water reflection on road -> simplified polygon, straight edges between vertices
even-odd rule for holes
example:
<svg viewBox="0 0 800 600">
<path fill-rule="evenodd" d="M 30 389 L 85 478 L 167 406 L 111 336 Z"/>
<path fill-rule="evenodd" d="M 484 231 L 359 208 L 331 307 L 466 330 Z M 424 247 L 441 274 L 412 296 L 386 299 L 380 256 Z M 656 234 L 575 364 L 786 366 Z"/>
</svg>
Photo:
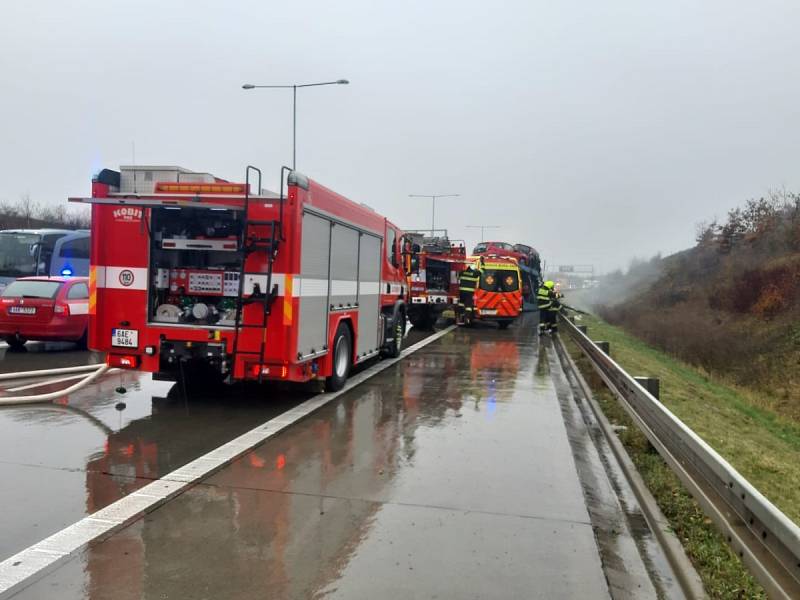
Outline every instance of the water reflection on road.
<svg viewBox="0 0 800 600">
<path fill-rule="evenodd" d="M 553 384 L 547 376 L 535 374 L 539 344 L 528 329 L 461 331 L 444 337 L 300 421 L 126 529 L 90 549 L 30 589 L 27 596 L 56 588 L 61 598 L 173 598 L 196 597 L 264 598 L 355 597 L 373 598 L 525 596 L 535 588 L 541 597 L 606 598 L 607 590 L 578 478 L 572 465 L 571 453 Z M 117 456 L 133 472 L 159 468 L 156 456 L 120 438 Z M 89 481 L 91 497 L 100 497 L 107 480 Z"/>
</svg>

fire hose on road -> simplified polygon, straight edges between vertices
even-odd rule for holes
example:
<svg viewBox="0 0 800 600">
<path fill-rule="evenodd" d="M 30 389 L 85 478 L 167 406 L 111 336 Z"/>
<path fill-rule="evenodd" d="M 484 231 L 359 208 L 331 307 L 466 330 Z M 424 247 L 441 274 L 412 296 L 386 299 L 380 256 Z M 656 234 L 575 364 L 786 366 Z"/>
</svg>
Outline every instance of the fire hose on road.
<svg viewBox="0 0 800 600">
<path fill-rule="evenodd" d="M 65 395 L 79 390 L 89 385 L 109 371 L 110 367 L 105 364 L 100 365 L 91 365 L 50 369 L 43 370 L 4 374 L 0 375 L 0 381 L 16 380 L 26 378 L 54 376 L 63 374 L 88 372 L 84 378 L 66 388 L 55 391 L 38 394 L 15 396 L 0 397 L 0 406 L 16 405 L 38 403 L 51 402 Z M 51 380 L 41 381 L 41 386 L 58 382 Z"/>
</svg>

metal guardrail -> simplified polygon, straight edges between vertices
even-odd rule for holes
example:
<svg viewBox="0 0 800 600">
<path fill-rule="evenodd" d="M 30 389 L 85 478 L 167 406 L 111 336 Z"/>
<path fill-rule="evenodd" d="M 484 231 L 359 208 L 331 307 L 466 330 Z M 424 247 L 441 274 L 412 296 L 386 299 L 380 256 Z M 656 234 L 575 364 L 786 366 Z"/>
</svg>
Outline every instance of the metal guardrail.
<svg viewBox="0 0 800 600">
<path fill-rule="evenodd" d="M 733 549 L 742 559 L 772 598 L 800 599 L 800 528 L 758 491 L 722 457 L 628 374 L 570 321 L 562 318 L 564 328 L 590 360 L 598 373 L 660 454 L 699 503 L 707 516 L 716 523 Z"/>
</svg>

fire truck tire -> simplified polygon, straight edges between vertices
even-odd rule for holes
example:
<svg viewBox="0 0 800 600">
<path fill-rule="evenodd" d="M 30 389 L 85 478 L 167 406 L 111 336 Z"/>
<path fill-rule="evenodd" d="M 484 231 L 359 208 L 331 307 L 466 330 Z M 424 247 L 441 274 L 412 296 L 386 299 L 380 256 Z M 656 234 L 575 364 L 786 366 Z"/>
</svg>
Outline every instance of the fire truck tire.
<svg viewBox="0 0 800 600">
<path fill-rule="evenodd" d="M 510 326 L 511 322 L 510 320 L 505 320 L 501 321 L 498 321 L 498 326 L 500 330 L 506 330 Z"/>
<path fill-rule="evenodd" d="M 405 312 L 401 309 L 396 314 L 391 323 L 391 341 L 387 342 L 383 353 L 384 357 L 395 358 L 399 357 L 402 351 L 404 335 L 405 335 L 405 320 L 406 322 Z"/>
<path fill-rule="evenodd" d="M 18 351 L 22 350 L 25 345 L 27 340 L 20 336 L 9 336 L 5 338 L 5 340 L 11 350 Z"/>
<path fill-rule="evenodd" d="M 326 380 L 326 390 L 330 392 L 338 391 L 344 387 L 352 365 L 352 355 L 353 349 L 351 332 L 349 327 L 344 323 L 340 323 L 335 334 L 333 344 L 333 355 L 332 374 Z"/>
</svg>

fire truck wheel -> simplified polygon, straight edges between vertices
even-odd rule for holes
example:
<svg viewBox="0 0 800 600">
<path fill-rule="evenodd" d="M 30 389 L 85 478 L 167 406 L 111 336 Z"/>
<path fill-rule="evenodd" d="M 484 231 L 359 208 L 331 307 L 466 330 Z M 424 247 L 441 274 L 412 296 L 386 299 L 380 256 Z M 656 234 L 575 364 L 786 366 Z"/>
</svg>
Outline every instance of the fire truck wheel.
<svg viewBox="0 0 800 600">
<path fill-rule="evenodd" d="M 393 319 L 391 327 L 392 340 L 386 344 L 384 356 L 391 358 L 396 358 L 400 356 L 402 350 L 404 334 L 405 334 L 405 314 L 402 310 L 397 313 L 397 318 Z"/>
<path fill-rule="evenodd" d="M 337 391 L 343 388 L 346 382 L 352 363 L 352 338 L 349 327 L 344 323 L 340 323 L 336 331 L 333 344 L 333 358 L 332 375 L 326 379 L 326 387 L 327 391 Z"/>
<path fill-rule="evenodd" d="M 498 321 L 498 326 L 500 330 L 505 330 L 510 326 L 511 322 L 510 320 L 506 320 L 502 321 Z"/>
</svg>

